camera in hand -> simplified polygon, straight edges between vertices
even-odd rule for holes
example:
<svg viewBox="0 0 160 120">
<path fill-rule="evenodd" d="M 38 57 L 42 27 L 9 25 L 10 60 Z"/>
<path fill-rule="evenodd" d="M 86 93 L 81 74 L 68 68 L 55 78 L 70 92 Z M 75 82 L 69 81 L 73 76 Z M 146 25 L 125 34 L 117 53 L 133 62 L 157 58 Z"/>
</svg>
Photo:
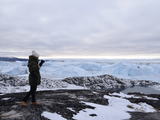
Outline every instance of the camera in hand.
<svg viewBox="0 0 160 120">
<path fill-rule="evenodd" d="M 45 62 L 44 59 L 43 61 L 42 59 L 39 64 L 40 68 Z"/>
</svg>

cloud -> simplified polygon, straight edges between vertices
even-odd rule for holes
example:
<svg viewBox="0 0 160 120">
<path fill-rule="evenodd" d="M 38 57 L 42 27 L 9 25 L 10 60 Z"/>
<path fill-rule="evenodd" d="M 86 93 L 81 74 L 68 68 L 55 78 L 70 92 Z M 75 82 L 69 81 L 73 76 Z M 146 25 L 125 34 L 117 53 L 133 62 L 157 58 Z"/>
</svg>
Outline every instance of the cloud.
<svg viewBox="0 0 160 120">
<path fill-rule="evenodd" d="M 111 1 L 107 0 L 103 0 L 99 1 L 95 0 L 77 0 L 79 1 L 71 0 L 44 0 L 16 0 L 12 1 L 8 0 L 0 0 L 0 55 L 16 56 L 26 56 L 34 49 L 40 52 L 42 56 L 115 56 L 138 55 L 146 55 L 150 56 L 155 55 L 160 56 L 160 34 L 159 36 L 160 28 L 160 14 L 159 9 L 160 1 L 156 0 L 121 0 L 123 1 L 117 0 Z"/>
</svg>

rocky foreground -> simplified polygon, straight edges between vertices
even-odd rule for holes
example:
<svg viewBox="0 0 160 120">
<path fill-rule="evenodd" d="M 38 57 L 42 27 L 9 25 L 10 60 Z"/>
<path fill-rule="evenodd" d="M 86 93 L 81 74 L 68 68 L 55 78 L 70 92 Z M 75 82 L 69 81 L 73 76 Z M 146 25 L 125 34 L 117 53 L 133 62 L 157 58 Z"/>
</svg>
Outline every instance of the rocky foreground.
<svg viewBox="0 0 160 120">
<path fill-rule="evenodd" d="M 40 86 L 38 87 L 42 90 L 37 92 L 37 101 L 41 104 L 37 105 L 33 105 L 30 103 L 26 106 L 22 106 L 19 104 L 26 93 L 23 91 L 28 91 L 29 87 L 28 85 L 28 81 L 26 77 L 19 77 L 0 74 L 0 120 L 62 120 L 159 120 L 160 116 L 160 94 L 144 94 L 136 93 L 128 94 L 118 93 L 122 90 L 129 87 L 138 86 L 142 86 L 144 87 L 156 85 L 160 86 L 160 83 L 150 81 L 142 80 L 130 80 L 118 78 L 111 75 L 105 75 L 90 77 L 73 77 L 60 80 L 49 79 L 43 78 Z M 44 91 L 44 89 L 49 89 L 49 91 Z M 54 90 L 57 89 L 62 89 L 64 90 Z M 80 88 L 76 90 L 77 86 Z M 19 91 L 21 93 L 15 93 Z"/>
<path fill-rule="evenodd" d="M 102 117 L 106 117 L 105 120 L 117 120 L 121 119 L 130 120 L 159 120 L 160 116 L 160 95 L 148 95 L 136 93 L 132 93 L 132 95 L 128 95 L 120 93 L 116 93 L 100 92 L 88 90 L 55 90 L 53 91 L 39 91 L 37 94 L 37 98 L 40 103 L 40 105 L 32 105 L 30 102 L 27 106 L 23 106 L 19 105 L 19 103 L 24 95 L 26 93 L 14 93 L 2 95 L 0 95 L 0 120 L 47 120 L 50 118 L 46 118 L 51 115 L 50 114 L 59 115 L 60 118 L 61 116 L 61 120 L 83 120 L 78 116 L 86 114 L 85 115 L 86 119 L 84 120 L 88 120 L 87 118 L 91 118 L 89 120 L 93 119 L 96 118 L 100 120 L 104 120 L 100 118 Z M 50 113 L 48 116 L 47 116 L 46 111 Z M 99 112 L 101 108 L 102 110 L 103 111 Z"/>
</svg>

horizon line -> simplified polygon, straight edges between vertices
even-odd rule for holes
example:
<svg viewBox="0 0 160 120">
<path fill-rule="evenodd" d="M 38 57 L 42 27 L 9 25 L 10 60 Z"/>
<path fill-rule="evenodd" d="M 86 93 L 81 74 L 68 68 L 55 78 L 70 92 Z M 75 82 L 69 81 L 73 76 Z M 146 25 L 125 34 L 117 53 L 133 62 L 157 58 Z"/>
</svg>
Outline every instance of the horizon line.
<svg viewBox="0 0 160 120">
<path fill-rule="evenodd" d="M 40 58 L 47 59 L 160 59 L 160 56 L 40 56 Z M 24 59 L 29 57 L 27 56 L 28 57 L 24 56 L 0 56 L 1 57 L 9 57 L 20 58 L 24 58 Z"/>
</svg>

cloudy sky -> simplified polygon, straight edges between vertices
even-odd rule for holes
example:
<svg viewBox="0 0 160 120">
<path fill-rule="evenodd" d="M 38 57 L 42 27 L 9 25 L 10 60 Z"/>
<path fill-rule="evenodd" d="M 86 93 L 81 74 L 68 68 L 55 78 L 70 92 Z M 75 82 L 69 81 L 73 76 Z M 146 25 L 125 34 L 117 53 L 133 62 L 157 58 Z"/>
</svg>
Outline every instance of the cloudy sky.
<svg viewBox="0 0 160 120">
<path fill-rule="evenodd" d="M 132 58 L 145 57 L 160 57 L 160 0 L 0 0 L 0 56 L 8 56 L 27 57 L 33 49 L 37 51 L 43 57 L 114 57 L 128 57 Z"/>
</svg>

